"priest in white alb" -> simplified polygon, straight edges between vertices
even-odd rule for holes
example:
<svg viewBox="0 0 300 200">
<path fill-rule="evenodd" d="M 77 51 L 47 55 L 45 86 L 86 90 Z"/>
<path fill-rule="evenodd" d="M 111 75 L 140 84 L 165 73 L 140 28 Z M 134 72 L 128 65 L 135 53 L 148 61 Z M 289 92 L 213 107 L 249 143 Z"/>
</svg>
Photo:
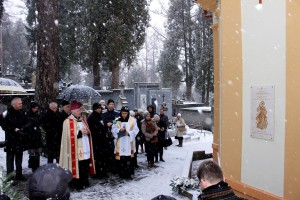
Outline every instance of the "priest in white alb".
<svg viewBox="0 0 300 200">
<path fill-rule="evenodd" d="M 132 179 L 131 175 L 134 173 L 134 167 L 132 162 L 133 162 L 135 147 L 135 138 L 139 131 L 135 118 L 129 115 L 129 111 L 127 107 L 123 106 L 121 109 L 120 113 L 120 117 L 116 119 L 116 120 L 112 127 L 112 133 L 114 136 L 116 141 L 115 142 L 115 156 L 117 161 L 118 159 L 118 171 L 121 178 L 128 179 Z"/>
</svg>

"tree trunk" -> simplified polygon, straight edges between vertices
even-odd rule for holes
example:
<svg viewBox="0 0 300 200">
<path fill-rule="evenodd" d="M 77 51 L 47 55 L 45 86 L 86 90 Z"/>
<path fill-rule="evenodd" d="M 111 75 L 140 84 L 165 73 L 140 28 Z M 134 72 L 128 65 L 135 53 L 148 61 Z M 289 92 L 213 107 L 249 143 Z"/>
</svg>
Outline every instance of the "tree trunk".
<svg viewBox="0 0 300 200">
<path fill-rule="evenodd" d="M 116 64 L 112 67 L 112 86 L 111 84 L 112 89 L 118 89 L 119 87 L 119 79 L 120 75 L 119 74 L 120 68 L 119 64 L 120 63 Z"/>
<path fill-rule="evenodd" d="M 209 106 L 209 96 L 211 84 L 211 80 L 209 79 L 211 79 L 211 75 L 209 70 L 208 69 L 207 78 L 207 82 L 206 91 L 206 95 L 205 106 Z"/>
<path fill-rule="evenodd" d="M 205 90 L 206 92 L 205 87 L 205 76 L 203 73 L 203 78 L 202 76 L 203 81 L 201 93 L 202 103 L 205 103 Z"/>
<path fill-rule="evenodd" d="M 93 76 L 93 86 L 100 86 L 100 69 L 99 62 L 98 51 L 96 47 L 94 47 L 92 62 Z M 94 46 L 96 45 L 95 43 Z"/>
<path fill-rule="evenodd" d="M 36 4 L 38 13 L 37 18 L 38 22 L 37 41 L 37 74 L 35 98 L 38 103 L 45 108 L 50 101 L 56 101 L 56 97 L 58 93 L 59 89 L 59 85 L 58 81 L 59 77 L 59 32 L 58 27 L 56 23 L 58 19 L 58 0 L 37 0 Z"/>
</svg>

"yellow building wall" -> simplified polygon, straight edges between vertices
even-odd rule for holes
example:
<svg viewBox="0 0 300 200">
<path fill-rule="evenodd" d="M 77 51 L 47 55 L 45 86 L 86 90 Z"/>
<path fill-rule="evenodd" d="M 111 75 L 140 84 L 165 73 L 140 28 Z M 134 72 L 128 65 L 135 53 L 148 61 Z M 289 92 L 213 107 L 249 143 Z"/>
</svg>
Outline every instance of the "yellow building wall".
<svg viewBox="0 0 300 200">
<path fill-rule="evenodd" d="M 225 177 L 227 177 L 239 181 L 241 180 L 241 163 L 242 141 L 242 79 L 243 75 L 242 68 L 242 36 L 240 32 L 241 28 L 241 4 L 240 0 L 221 0 L 220 2 L 221 16 L 221 34 L 220 41 L 221 55 L 220 80 L 221 104 L 220 108 L 221 124 L 220 152 L 221 158 L 221 166 L 224 172 Z M 230 15 L 225 15 L 222 13 L 230 13 Z"/>
<path fill-rule="evenodd" d="M 219 8 L 215 10 L 218 1 L 214 0 L 198 0 L 207 10 L 220 12 L 221 16 L 221 21 L 212 27 L 214 31 L 215 87 L 215 128 L 214 143 L 220 147 L 219 152 L 221 156 L 221 165 L 228 182 L 233 186 L 237 193 L 250 199 L 282 199 L 282 198 L 240 182 L 241 178 L 241 162 L 242 140 L 242 120 L 241 116 L 242 108 L 242 77 L 243 73 L 242 68 L 242 36 L 238 30 L 241 30 L 241 5 L 239 0 L 233 0 L 229 1 L 219 0 Z M 300 17 L 300 1 L 286 1 L 286 103 L 286 116 L 285 137 L 285 152 L 284 175 L 284 195 L 283 199 L 292 200 L 296 200 L 300 199 L 300 109 Z M 211 2 L 215 3 L 211 7 Z"/>
<path fill-rule="evenodd" d="M 286 20 L 287 18 L 286 27 L 286 43 L 286 67 L 287 65 L 286 74 L 286 128 L 285 132 L 286 136 L 285 145 L 285 162 L 284 185 L 284 199 L 291 200 L 296 200 L 300 199 L 300 1 L 286 1 Z"/>
</svg>

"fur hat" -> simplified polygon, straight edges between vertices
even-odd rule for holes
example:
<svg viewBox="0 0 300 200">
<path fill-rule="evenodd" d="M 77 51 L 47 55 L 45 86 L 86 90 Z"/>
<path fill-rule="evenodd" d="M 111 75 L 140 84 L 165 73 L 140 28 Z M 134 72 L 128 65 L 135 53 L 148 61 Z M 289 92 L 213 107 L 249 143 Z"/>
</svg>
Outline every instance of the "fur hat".
<svg viewBox="0 0 300 200">
<path fill-rule="evenodd" d="M 71 110 L 79 109 L 82 105 L 81 103 L 76 101 L 77 100 L 75 100 L 71 102 Z"/>
<path fill-rule="evenodd" d="M 123 106 L 120 111 L 120 113 L 123 112 L 128 112 L 129 114 L 129 110 L 127 106 Z"/>
<path fill-rule="evenodd" d="M 132 110 L 129 111 L 130 116 L 134 117 L 135 116 L 135 112 Z"/>
<path fill-rule="evenodd" d="M 160 120 L 160 116 L 156 114 L 155 114 L 153 118 L 155 121 L 155 122 L 159 122 Z"/>
<path fill-rule="evenodd" d="M 147 111 L 145 111 L 144 114 L 144 116 L 150 115 L 151 114 Z"/>
<path fill-rule="evenodd" d="M 107 101 L 107 105 L 109 105 L 111 103 L 115 103 L 114 100 L 110 99 Z"/>
<path fill-rule="evenodd" d="M 138 109 L 138 113 L 143 114 L 145 112 L 141 109 Z"/>
<path fill-rule="evenodd" d="M 93 110 L 95 110 L 99 108 L 103 109 L 102 108 L 102 106 L 98 103 L 94 103 L 92 107 Z"/>
<path fill-rule="evenodd" d="M 62 106 L 69 105 L 71 103 L 69 101 L 63 100 L 62 102 Z"/>
</svg>

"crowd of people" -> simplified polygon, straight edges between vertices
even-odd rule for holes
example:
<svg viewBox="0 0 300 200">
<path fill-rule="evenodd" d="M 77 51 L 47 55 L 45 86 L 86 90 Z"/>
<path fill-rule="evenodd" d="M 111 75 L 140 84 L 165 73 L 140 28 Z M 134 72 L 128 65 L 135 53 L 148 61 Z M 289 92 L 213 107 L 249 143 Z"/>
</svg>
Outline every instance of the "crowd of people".
<svg viewBox="0 0 300 200">
<path fill-rule="evenodd" d="M 165 162 L 163 155 L 164 147 L 164 142 L 167 137 L 167 131 L 169 124 L 169 120 L 167 116 L 164 112 L 164 107 L 161 107 L 159 114 L 155 113 L 153 105 L 149 105 L 145 111 L 141 109 L 133 109 L 131 112 L 125 105 L 119 112 L 115 108 L 115 100 L 109 99 L 106 104 L 104 100 L 92 105 L 92 113 L 86 114 L 84 105 L 75 100 L 70 102 L 64 100 L 60 103 L 61 109 L 57 102 L 50 102 L 45 112 L 41 115 L 40 106 L 37 102 L 31 102 L 29 108 L 26 112 L 23 109 L 22 98 L 15 97 L 11 102 L 6 111 L 2 113 L 0 122 L 2 128 L 5 132 L 5 145 L 7 174 L 13 173 L 15 168 L 15 176 L 11 178 L 16 182 L 26 180 L 22 172 L 23 151 L 28 150 L 29 155 L 28 166 L 34 172 L 40 165 L 40 155 L 46 155 L 48 163 L 58 163 L 61 167 L 71 170 L 73 178 L 69 185 L 75 189 L 79 190 L 89 186 L 89 176 L 100 179 L 109 177 L 109 174 L 118 174 L 121 178 L 128 179 L 132 179 L 135 169 L 139 168 L 137 160 L 138 153 L 146 153 L 149 168 L 157 167 L 156 163 L 161 162 Z"/>
<path fill-rule="evenodd" d="M 159 114 L 155 113 L 154 107 L 150 104 L 145 111 L 138 109 L 130 110 L 125 106 L 119 111 L 115 110 L 113 100 L 109 99 L 106 105 L 104 99 L 98 103 L 94 103 L 92 107 L 92 113 L 86 114 L 84 105 L 75 100 L 71 102 L 61 101 L 62 108 L 58 109 L 58 102 L 49 103 L 47 110 L 42 116 L 39 111 L 40 107 L 38 103 L 31 102 L 28 110 L 24 112 L 21 98 L 15 97 L 7 109 L 0 116 L 0 124 L 5 132 L 5 146 L 7 174 L 14 172 L 14 166 L 17 167 L 12 181 L 21 181 L 26 180 L 22 173 L 23 152 L 27 149 L 29 155 L 28 166 L 34 172 L 29 182 L 29 199 L 46 199 L 50 198 L 63 199 L 69 199 L 70 195 L 69 187 L 75 189 L 80 190 L 89 186 L 89 176 L 97 179 L 108 178 L 110 174 L 117 174 L 124 179 L 132 179 L 135 169 L 139 167 L 137 161 L 137 155 L 139 151 L 147 154 L 148 168 L 157 167 L 156 162 L 165 162 L 163 152 L 165 147 L 164 142 L 168 136 L 167 131 L 170 122 L 164 111 L 164 107 L 160 108 Z M 230 186 L 225 182 L 221 168 L 211 160 L 203 163 L 199 166 L 197 174 L 202 192 L 198 199 L 241 199 L 236 197 Z M 182 147 L 183 135 L 186 130 L 184 121 L 179 112 L 175 118 L 176 136 L 179 142 L 178 147 Z M 46 153 L 49 163 L 40 167 L 40 157 L 42 152 Z M 48 187 L 48 181 L 53 182 L 52 187 Z M 52 174 L 58 174 L 59 179 L 55 178 Z M 45 139 L 41 133 L 45 131 Z"/>
</svg>

